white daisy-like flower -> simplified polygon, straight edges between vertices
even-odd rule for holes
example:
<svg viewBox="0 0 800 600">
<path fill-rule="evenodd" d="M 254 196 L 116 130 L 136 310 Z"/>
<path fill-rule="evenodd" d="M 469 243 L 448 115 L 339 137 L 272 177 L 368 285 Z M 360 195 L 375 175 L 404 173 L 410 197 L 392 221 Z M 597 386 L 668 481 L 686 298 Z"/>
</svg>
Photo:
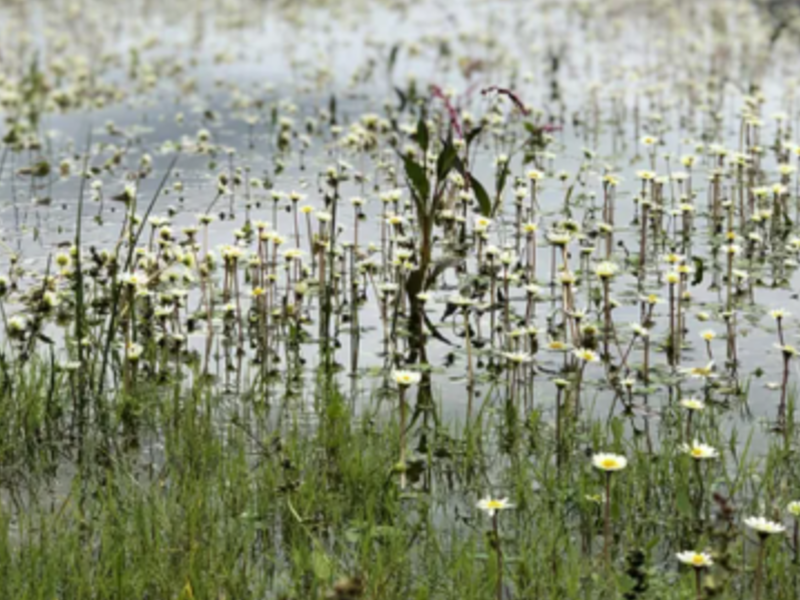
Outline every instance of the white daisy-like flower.
<svg viewBox="0 0 800 600">
<path fill-rule="evenodd" d="M 596 274 L 599 278 L 603 280 L 612 278 L 618 271 L 618 266 L 610 261 L 605 261 L 598 264 L 595 270 Z"/>
<path fill-rule="evenodd" d="M 599 362 L 599 355 L 594 351 L 589 349 L 583 348 L 578 348 L 573 351 L 573 354 L 580 360 L 589 363 Z"/>
<path fill-rule="evenodd" d="M 421 380 L 421 374 L 417 372 L 408 370 L 395 370 L 393 373 L 393 378 L 398 385 L 405 387 L 418 384 Z"/>
<path fill-rule="evenodd" d="M 744 519 L 744 524 L 758 533 L 759 535 L 764 536 L 772 534 L 778 534 L 783 533 L 786 529 L 785 525 L 769 520 L 764 517 L 758 517 L 752 516 Z"/>
<path fill-rule="evenodd" d="M 624 469 L 627 465 L 627 458 L 621 455 L 609 453 L 597 453 L 592 458 L 592 463 L 595 468 L 608 472 L 618 471 Z"/>
<path fill-rule="evenodd" d="M 513 505 L 509 503 L 508 498 L 494 499 L 488 496 L 478 501 L 477 508 L 487 513 L 488 517 L 494 517 L 497 512 L 503 510 L 513 508 Z"/>
<path fill-rule="evenodd" d="M 504 352 L 503 355 L 509 362 L 517 364 L 522 364 L 530 362 L 532 360 L 532 356 L 530 354 L 522 352 Z"/>
<path fill-rule="evenodd" d="M 127 345 L 126 349 L 126 353 L 128 360 L 133 362 L 138 361 L 142 354 L 144 349 L 140 344 L 133 342 Z"/>
<path fill-rule="evenodd" d="M 677 559 L 682 563 L 698 569 L 712 566 L 714 563 L 710 553 L 691 551 L 676 552 Z"/>
<path fill-rule="evenodd" d="M 680 400 L 680 405 L 689 410 L 696 411 L 701 411 L 705 409 L 705 404 L 702 400 L 695 398 L 686 398 Z"/>
<path fill-rule="evenodd" d="M 688 454 L 693 458 L 698 460 L 718 458 L 719 452 L 713 447 L 695 440 L 691 444 L 682 444 L 682 451 Z"/>
</svg>

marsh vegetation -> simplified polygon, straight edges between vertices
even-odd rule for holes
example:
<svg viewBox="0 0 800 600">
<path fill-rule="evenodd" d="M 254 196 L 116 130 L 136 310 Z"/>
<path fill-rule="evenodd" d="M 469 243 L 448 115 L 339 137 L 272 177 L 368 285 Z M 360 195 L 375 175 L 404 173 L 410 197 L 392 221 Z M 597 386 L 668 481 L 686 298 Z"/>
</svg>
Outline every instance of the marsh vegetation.
<svg viewBox="0 0 800 600">
<path fill-rule="evenodd" d="M 796 404 L 800 270 L 800 113 L 794 13 L 739 0 L 375 2 L 53 2 L 3 0 L 0 14 L 0 598 L 268 599 L 795 598 L 800 594 L 800 437 Z"/>
</svg>

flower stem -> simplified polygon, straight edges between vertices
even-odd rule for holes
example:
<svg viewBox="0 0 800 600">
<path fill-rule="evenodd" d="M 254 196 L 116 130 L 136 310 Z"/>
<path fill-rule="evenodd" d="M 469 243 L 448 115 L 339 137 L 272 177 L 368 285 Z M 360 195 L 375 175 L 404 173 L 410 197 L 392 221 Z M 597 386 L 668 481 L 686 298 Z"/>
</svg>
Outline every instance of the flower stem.
<svg viewBox="0 0 800 600">
<path fill-rule="evenodd" d="M 494 538 L 495 537 L 497 563 L 496 594 L 496 600 L 502 600 L 503 578 L 503 558 L 499 530 L 499 522 L 498 518 L 499 514 L 496 510 L 492 518 Z"/>
<path fill-rule="evenodd" d="M 762 576 L 763 563 L 766 547 L 766 536 L 761 536 L 755 576 L 755 581 L 754 600 L 761 600 Z"/>
<path fill-rule="evenodd" d="M 400 428 L 400 456 L 399 460 L 401 469 L 400 478 L 400 485 L 401 489 L 405 489 L 406 485 L 405 460 L 406 448 L 406 416 L 405 393 L 405 386 L 400 386 L 399 390 Z"/>
<path fill-rule="evenodd" d="M 604 555 L 607 566 L 610 566 L 611 560 L 610 552 L 611 538 L 610 515 L 611 472 L 609 470 L 606 475 L 604 518 Z"/>
<path fill-rule="evenodd" d="M 701 569 L 696 567 L 694 570 L 695 572 L 695 576 L 696 598 L 698 600 L 702 600 L 702 594 L 701 573 Z"/>
</svg>

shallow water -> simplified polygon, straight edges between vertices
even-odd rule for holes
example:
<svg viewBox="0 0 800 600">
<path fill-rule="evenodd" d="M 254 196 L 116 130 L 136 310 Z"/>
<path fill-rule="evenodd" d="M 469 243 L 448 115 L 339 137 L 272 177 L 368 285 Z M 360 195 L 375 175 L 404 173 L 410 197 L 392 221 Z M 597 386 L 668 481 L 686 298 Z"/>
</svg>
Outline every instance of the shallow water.
<svg viewBox="0 0 800 600">
<path fill-rule="evenodd" d="M 341 198 L 367 197 L 361 243 L 380 243 L 380 203 L 376 194 L 394 186 L 374 179 L 375 162 L 351 155 L 334 144 L 328 132 L 301 158 L 293 151 L 282 173 L 275 172 L 276 148 L 270 110 L 291 98 L 296 110 L 290 113 L 298 126 L 336 100 L 336 120 L 345 127 L 366 112 L 381 113 L 384 102 L 399 102 L 392 85 L 413 76 L 424 90 L 428 83 L 462 92 L 462 107 L 479 115 L 489 102 L 478 90 L 492 84 L 507 85 L 508 74 L 496 65 L 468 81 L 435 55 L 435 45 L 421 43 L 418 57 L 401 50 L 390 79 L 383 62 L 393 46 L 447 35 L 447 51 L 490 60 L 494 53 L 519 61 L 513 87 L 522 99 L 560 125 L 547 170 L 575 174 L 588 147 L 596 154 L 576 188 L 574 219 L 583 222 L 587 207 L 603 195 L 600 179 L 605 164 L 623 176 L 617 199 L 617 242 L 634 252 L 639 242 L 631 197 L 639 188 L 635 173 L 648 165 L 637 138 L 648 130 L 646 115 L 661 111 L 664 122 L 677 123 L 685 96 L 669 97 L 681 82 L 664 76 L 660 57 L 681 47 L 681 41 L 657 40 L 651 12 L 659 3 L 638 8 L 607 2 L 606 28 L 587 26 L 574 9 L 557 2 L 417 2 L 395 10 L 381 3 L 306 10 L 302 27 L 265 7 L 252 15 L 234 8 L 204 15 L 198 6 L 179 16 L 180 9 L 143 2 L 132 7 L 133 20 L 107 13 L 114 25 L 98 44 L 122 64 L 105 72 L 102 79 L 136 91 L 143 76 L 132 81 L 125 75 L 132 62 L 130 49 L 149 36 L 159 42 L 141 54 L 144 67 L 181 68 L 180 76 L 157 76 L 153 87 L 98 109 L 43 115 L 40 131 L 53 133 L 47 153 L 54 161 L 81 153 L 91 130 L 92 165 L 101 165 L 115 148 L 126 148 L 121 168 L 92 178 L 103 182 L 104 203 L 86 203 L 82 227 L 87 246 L 108 247 L 118 240 L 123 210 L 107 197 L 122 191 L 126 171 L 134 169 L 145 152 L 153 157 L 152 173 L 140 182 L 139 205 L 147 204 L 174 153 L 164 146 L 184 139 L 185 148 L 166 187 L 180 180 L 184 191 L 166 190 L 152 214 L 163 215 L 174 206 L 173 228 L 193 224 L 215 197 L 216 174 L 234 165 L 271 181 L 274 190 L 303 192 L 310 203 L 321 207 L 319 172 L 339 159 L 372 178 L 368 184 L 345 183 Z M 73 239 L 79 187 L 78 177 L 51 177 L 36 190 L 28 178 L 14 174 L 31 159 L 8 153 L 2 172 L 0 206 L 1 271 L 6 269 L 11 251 L 20 254 L 23 266 L 42 272 L 48 256 Z M 779 393 L 764 384 L 780 382 L 781 358 L 768 308 L 793 307 L 798 275 L 793 271 L 790 288 L 771 288 L 768 275 L 751 290 L 756 304 L 742 303 L 737 348 L 742 382 L 760 369 L 764 374 L 750 380 L 752 416 L 773 418 Z M 365 403 L 380 384 L 382 327 L 373 289 L 360 313 L 361 335 L 353 339 L 343 324 L 335 360 L 345 367 L 342 378 Z M 430 339 L 429 356 L 444 418 L 462 420 L 465 409 L 463 339 L 454 335 L 451 321 L 439 323 L 449 291 L 441 290 L 427 312 L 455 346 Z M 687 323 L 689 348 L 683 352 L 682 365 L 700 365 L 708 361 L 698 332 L 710 326 L 722 334 L 720 322 L 702 323 L 695 318 L 699 310 L 717 314 L 724 303 L 720 273 L 712 273 L 706 218 L 698 218 L 690 255 L 704 258 L 705 275 L 689 289 L 693 297 Z M 233 231 L 243 224 L 245 195 L 240 188 L 233 198 L 220 198 L 213 210 L 231 213 L 211 228 L 210 247 L 233 241 Z M 639 107 L 642 125 L 636 130 L 630 117 L 617 133 L 610 122 L 596 135 L 580 124 L 594 119 L 594 101 L 606 119 L 616 97 L 629 112 Z M 251 191 L 251 219 L 264 219 L 293 242 L 292 214 L 280 209 L 276 223 L 267 191 Z M 550 411 L 553 403 L 552 378 L 562 363 L 561 354 L 539 351 L 535 396 Z M 614 293 L 627 300 L 613 315 L 624 340 L 628 339 L 627 323 L 638 320 L 633 277 L 617 278 Z M 37 2 L 14 9 L 6 7 L 32 39 L 46 39 L 47 10 Z M 562 207 L 567 184 L 550 177 L 544 184 L 540 198 L 543 215 L 541 233 Z M 788 101 L 778 90 L 782 64 L 776 61 L 763 76 L 766 116 Z M 662 149 L 677 157 L 692 150 L 692 127 L 676 128 L 664 135 Z M 496 140 L 481 147 L 473 168 L 488 189 L 493 179 Z M 235 150 L 234 155 L 197 155 L 190 149 L 199 129 L 209 129 L 214 145 Z M 599 416 L 607 413 L 613 395 L 603 385 L 588 393 Z M 512 242 L 513 212 L 494 227 L 496 243 Z M 540 282 L 549 277 L 550 248 L 540 243 L 537 256 Z M 543 301 L 532 324 L 540 328 L 540 343 L 545 342 L 546 316 L 556 305 Z M 744 94 L 730 88 L 720 110 L 734 116 Z M 314 341 L 303 349 L 310 378 L 317 363 L 318 347 Z M 541 11 L 542 20 L 520 24 L 514 16 L 519 10 Z M 701 165 L 694 180 L 701 208 L 707 189 Z M 551 78 L 549 53 L 563 50 L 562 68 Z M 668 316 L 660 306 L 653 337 L 667 331 Z M 344 203 L 343 240 L 352 235 L 351 207 Z M 667 401 L 666 385 L 659 383 L 648 395 L 658 404 Z M 738 131 L 732 127 L 715 141 L 736 147 Z M 477 32 L 491 43 L 481 48 L 476 40 L 457 41 L 466 32 Z M 718 364 L 723 362 L 725 341 L 719 338 L 712 343 Z M 655 270 L 647 280 L 662 297 L 666 291 Z M 696 24 L 688 26 L 702 44 L 710 28 Z M 524 312 L 524 293 L 515 292 L 511 300 L 518 313 Z M 732 56 L 730 70 L 753 66 L 740 56 Z M 352 345 L 357 343 L 357 377 L 350 377 Z M 511 163 L 511 174 L 523 176 L 526 170 L 515 156 Z M 677 4 L 677 12 L 706 14 L 702 8 Z M 636 93 L 624 88 L 636 72 L 641 81 Z M 588 369 L 587 378 L 599 385 L 603 369 Z M 301 220 L 300 248 L 308 249 L 307 231 Z M 353 85 L 352 78 L 373 69 L 367 81 Z M 690 381 L 682 385 L 682 395 L 701 389 Z M 445 366 L 451 350 L 460 349 L 454 366 Z M 93 45 L 70 39 L 76 49 L 86 51 Z M 124 134 L 108 134 L 106 123 L 111 122 Z M 771 120 L 762 133 L 767 141 L 775 125 Z M 251 128 L 243 119 L 257 115 L 260 122 Z M 234 28 L 223 25 L 241 17 L 247 21 Z M 727 417 L 734 425 L 742 415 L 732 410 Z M 32 198 L 50 197 L 49 205 L 36 204 Z M 788 344 L 796 337 L 793 326 L 787 326 Z M 560 98 L 552 99 L 553 81 L 557 82 Z M 53 58 L 43 41 L 42 59 Z M 654 362 L 666 373 L 662 354 Z M 589 305 L 581 291 L 577 305 Z M 488 314 L 480 325 L 487 330 Z"/>
</svg>

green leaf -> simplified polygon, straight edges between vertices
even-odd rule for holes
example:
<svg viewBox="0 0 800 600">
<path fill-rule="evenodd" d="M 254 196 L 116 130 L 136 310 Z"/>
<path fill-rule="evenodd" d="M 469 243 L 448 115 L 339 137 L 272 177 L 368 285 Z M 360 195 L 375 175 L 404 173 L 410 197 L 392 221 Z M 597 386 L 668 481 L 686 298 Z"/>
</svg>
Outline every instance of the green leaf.
<svg viewBox="0 0 800 600">
<path fill-rule="evenodd" d="M 311 558 L 312 568 L 315 575 L 319 580 L 327 580 L 331 577 L 332 571 L 327 556 L 318 550 L 313 550 Z"/>
<path fill-rule="evenodd" d="M 505 161 L 501 170 L 498 174 L 496 181 L 496 191 L 498 198 L 503 191 L 507 180 L 509 172 L 509 163 Z"/>
<path fill-rule="evenodd" d="M 499 210 L 503 191 L 506 183 L 509 172 L 509 163 L 505 162 L 496 177 L 495 186 L 496 191 L 495 198 L 495 204 L 492 210 L 493 214 Z"/>
<path fill-rule="evenodd" d="M 396 44 L 391 48 L 387 66 L 387 72 L 390 76 L 396 63 L 396 62 L 400 47 L 399 44 Z"/>
<path fill-rule="evenodd" d="M 395 87 L 394 89 L 400 101 L 400 105 L 397 109 L 398 113 L 402 113 L 407 105 L 408 104 L 408 100 L 407 96 L 404 91 L 399 88 L 400 87 Z"/>
<path fill-rule="evenodd" d="M 693 513 L 690 499 L 685 485 L 678 488 L 676 495 L 676 504 L 679 513 L 685 516 L 691 516 Z"/>
<path fill-rule="evenodd" d="M 474 128 L 468 132 L 465 138 L 466 146 L 469 147 L 476 137 L 482 132 L 483 126 L 478 127 Z"/>
<path fill-rule="evenodd" d="M 425 118 L 424 112 L 420 114 L 417 126 L 415 137 L 417 144 L 421 147 L 423 151 L 427 153 L 429 142 L 429 133 Z"/>
<path fill-rule="evenodd" d="M 481 214 L 486 217 L 491 217 L 492 207 L 490 198 L 480 181 L 470 174 L 470 181 L 478 203 Z"/>
<path fill-rule="evenodd" d="M 437 179 L 439 182 L 444 181 L 455 164 L 458 158 L 457 152 L 450 139 L 443 142 L 444 146 L 437 159 Z"/>
<path fill-rule="evenodd" d="M 703 259 L 699 257 L 693 256 L 692 260 L 694 264 L 694 276 L 690 285 L 694 286 L 701 283 L 704 275 L 704 263 Z"/>
<path fill-rule="evenodd" d="M 430 187 L 426 173 L 424 168 L 409 157 L 404 157 L 405 171 L 408 178 L 412 185 L 418 199 L 424 206 L 427 202 L 430 192 Z"/>
<path fill-rule="evenodd" d="M 336 114 L 337 108 L 337 103 L 336 98 L 333 93 L 330 97 L 329 102 L 330 124 L 334 126 L 337 122 Z"/>
</svg>

